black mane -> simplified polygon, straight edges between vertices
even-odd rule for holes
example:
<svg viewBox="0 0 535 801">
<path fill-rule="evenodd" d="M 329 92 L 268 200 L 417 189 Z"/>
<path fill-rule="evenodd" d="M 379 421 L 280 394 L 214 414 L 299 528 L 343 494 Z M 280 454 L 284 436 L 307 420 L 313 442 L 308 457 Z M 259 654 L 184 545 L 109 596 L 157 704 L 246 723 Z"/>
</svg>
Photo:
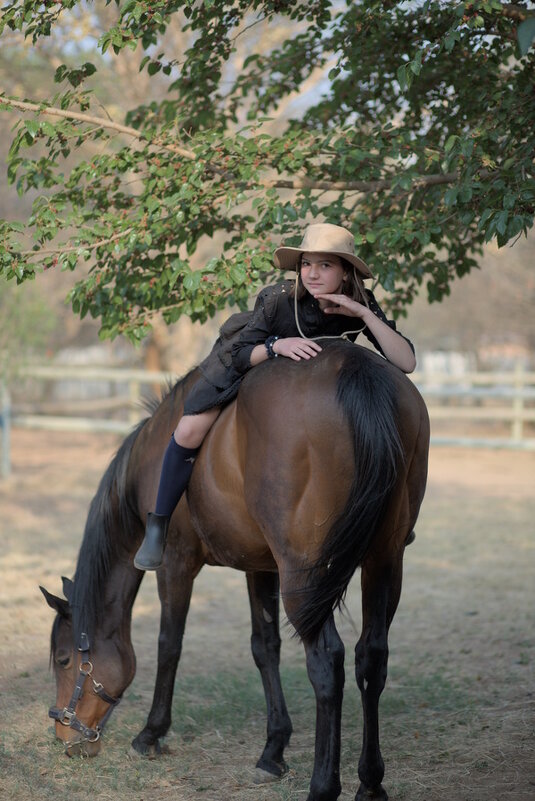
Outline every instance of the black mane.
<svg viewBox="0 0 535 801">
<path fill-rule="evenodd" d="M 77 647 L 81 632 L 86 632 L 91 640 L 92 633 L 100 618 L 106 580 L 112 567 L 120 559 L 129 559 L 132 548 L 132 533 L 141 526 L 137 500 L 127 484 L 127 471 L 133 447 L 141 431 L 151 418 L 144 418 L 125 439 L 103 475 L 96 493 L 90 505 L 76 567 L 72 596 L 70 600 L 72 610 L 74 643 Z M 151 417 L 165 404 L 176 404 L 179 394 L 184 392 L 184 385 L 191 372 L 170 388 L 159 403 L 150 405 Z"/>
</svg>

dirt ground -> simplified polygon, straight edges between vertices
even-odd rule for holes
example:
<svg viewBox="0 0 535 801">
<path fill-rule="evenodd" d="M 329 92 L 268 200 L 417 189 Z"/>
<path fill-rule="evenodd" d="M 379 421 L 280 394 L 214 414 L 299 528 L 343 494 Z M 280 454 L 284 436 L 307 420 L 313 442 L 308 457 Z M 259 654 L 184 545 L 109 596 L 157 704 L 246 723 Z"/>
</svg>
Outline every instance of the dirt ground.
<svg viewBox="0 0 535 801">
<path fill-rule="evenodd" d="M 146 576 L 134 609 L 133 636 L 139 670 L 105 736 L 105 752 L 95 760 L 67 760 L 54 740 L 46 711 L 54 698 L 53 680 L 48 670 L 48 643 L 53 616 L 38 590 L 39 583 L 60 596 L 60 576 L 73 574 L 89 501 L 119 441 L 115 436 L 14 431 L 13 436 L 13 475 L 0 483 L 0 644 L 0 799 L 56 798 L 67 791 L 70 799 L 107 798 L 190 801 L 306 799 L 313 748 L 313 703 L 300 646 L 286 631 L 283 647 L 283 674 L 295 730 L 287 756 L 291 770 L 281 783 L 258 788 L 252 782 L 265 724 L 261 689 L 249 651 L 249 625 L 244 576 L 236 572 L 217 568 L 204 569 L 196 583 L 181 662 L 172 730 L 167 740 L 169 754 L 160 760 L 140 763 L 127 760 L 129 742 L 143 725 L 152 697 L 159 611 L 154 576 Z M 535 578 L 535 453 L 436 448 L 431 453 L 429 485 L 413 545 L 407 550 L 402 600 L 391 630 L 389 676 L 381 705 L 383 754 L 386 765 L 385 785 L 392 801 L 525 801 L 535 798 Z M 346 647 L 346 681 L 341 799 L 354 798 L 361 725 L 360 705 L 353 678 L 352 655 L 360 620 L 358 580 L 354 580 L 348 596 L 348 613 L 338 621 Z"/>
</svg>

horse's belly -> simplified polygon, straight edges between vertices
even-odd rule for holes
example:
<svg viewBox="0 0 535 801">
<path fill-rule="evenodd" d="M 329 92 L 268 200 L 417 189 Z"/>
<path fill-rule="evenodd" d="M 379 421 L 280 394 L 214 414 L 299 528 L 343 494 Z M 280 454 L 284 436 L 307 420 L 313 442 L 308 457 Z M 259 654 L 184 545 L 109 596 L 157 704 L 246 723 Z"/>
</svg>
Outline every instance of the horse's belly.
<svg viewBox="0 0 535 801">
<path fill-rule="evenodd" d="M 188 490 L 188 501 L 192 522 L 198 535 L 210 552 L 214 563 L 243 570 L 275 570 L 276 566 L 272 553 L 258 525 L 250 514 L 246 504 L 244 492 L 244 480 L 241 468 L 234 425 L 234 404 L 222 411 L 220 423 L 209 435 L 198 457 Z"/>
<path fill-rule="evenodd" d="M 198 535 L 208 550 L 211 557 L 208 562 L 246 571 L 275 570 L 276 564 L 266 541 L 257 526 L 242 507 L 242 499 L 205 486 L 197 496 L 189 501 L 192 523 Z"/>
</svg>

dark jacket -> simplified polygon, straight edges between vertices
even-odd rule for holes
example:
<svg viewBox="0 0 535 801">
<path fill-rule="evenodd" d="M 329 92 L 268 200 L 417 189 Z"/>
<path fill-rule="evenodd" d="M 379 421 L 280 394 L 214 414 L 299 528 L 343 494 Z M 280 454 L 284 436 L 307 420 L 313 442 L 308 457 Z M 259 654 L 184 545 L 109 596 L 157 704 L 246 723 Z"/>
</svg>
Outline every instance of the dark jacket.
<svg viewBox="0 0 535 801">
<path fill-rule="evenodd" d="M 214 406 L 226 404 L 235 397 L 242 379 L 251 366 L 250 358 L 253 348 L 274 334 L 282 338 L 301 336 L 295 320 L 294 297 L 294 281 L 287 280 L 281 283 L 265 288 L 259 293 L 253 311 L 232 315 L 223 326 L 211 352 L 199 367 L 203 377 L 194 387 L 186 400 L 184 412 L 188 414 L 200 413 Z M 352 332 L 347 337 L 353 342 L 361 331 L 378 351 L 384 355 L 379 343 L 360 319 L 341 315 L 327 315 L 322 312 L 316 299 L 308 293 L 297 303 L 299 324 L 304 335 L 308 338 L 327 336 L 341 336 L 347 332 Z M 388 320 L 378 305 L 372 292 L 366 289 L 370 311 L 396 331 L 395 321 Z"/>
</svg>

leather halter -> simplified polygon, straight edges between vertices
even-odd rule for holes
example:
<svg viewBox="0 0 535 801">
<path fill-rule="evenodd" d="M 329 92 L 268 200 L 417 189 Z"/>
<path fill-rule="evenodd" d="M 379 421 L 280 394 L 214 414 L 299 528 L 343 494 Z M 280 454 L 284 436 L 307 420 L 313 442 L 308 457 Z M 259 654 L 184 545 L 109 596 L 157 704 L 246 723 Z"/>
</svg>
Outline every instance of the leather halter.
<svg viewBox="0 0 535 801">
<path fill-rule="evenodd" d="M 113 710 L 122 699 L 112 697 L 105 692 L 103 685 L 95 680 L 92 674 L 93 666 L 89 658 L 90 645 L 87 634 L 83 631 L 80 636 L 80 643 L 78 650 L 81 655 L 81 660 L 78 674 L 73 693 L 68 706 L 63 708 L 53 707 L 49 708 L 49 716 L 65 726 L 72 728 L 83 735 L 83 740 L 76 742 L 96 742 L 100 737 L 102 731 Z M 82 695 L 85 682 L 88 677 L 91 678 L 94 693 L 100 697 L 105 703 L 109 704 L 109 708 L 95 728 L 91 728 L 82 723 L 76 715 L 76 707 Z M 66 742 L 67 749 L 72 743 Z"/>
</svg>

